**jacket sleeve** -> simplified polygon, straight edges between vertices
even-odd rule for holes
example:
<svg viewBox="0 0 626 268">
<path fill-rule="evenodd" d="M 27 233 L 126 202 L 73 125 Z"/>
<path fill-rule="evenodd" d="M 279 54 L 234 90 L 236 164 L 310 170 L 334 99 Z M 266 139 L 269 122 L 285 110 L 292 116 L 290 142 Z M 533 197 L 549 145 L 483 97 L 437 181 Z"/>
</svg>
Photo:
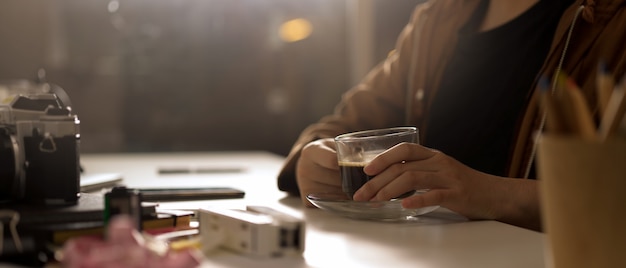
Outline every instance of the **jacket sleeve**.
<svg viewBox="0 0 626 268">
<path fill-rule="evenodd" d="M 332 114 L 324 117 L 318 122 L 307 127 L 301 134 L 292 148 L 278 176 L 278 189 L 294 194 L 299 194 L 295 173 L 295 169 L 302 148 L 308 143 L 317 139 L 328 138 L 347 132 L 369 129 L 381 128 L 402 125 L 404 121 L 408 66 L 411 58 L 413 38 L 412 34 L 415 23 L 420 15 L 420 5 L 413 13 L 410 21 L 401 33 L 396 43 L 395 50 L 382 62 L 372 69 L 358 85 L 346 92 Z"/>
</svg>

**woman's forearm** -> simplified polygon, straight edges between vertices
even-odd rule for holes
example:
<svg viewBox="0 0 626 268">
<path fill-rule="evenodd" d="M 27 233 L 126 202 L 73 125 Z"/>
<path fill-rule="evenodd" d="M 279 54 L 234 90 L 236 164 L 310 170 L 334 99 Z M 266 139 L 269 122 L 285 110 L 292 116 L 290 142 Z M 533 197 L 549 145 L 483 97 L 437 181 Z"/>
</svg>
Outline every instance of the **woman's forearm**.
<svg viewBox="0 0 626 268">
<path fill-rule="evenodd" d="M 506 223 L 526 228 L 537 231 L 542 231 L 539 192 L 539 182 L 535 180 L 525 179 L 504 179 L 498 183 L 500 191 L 497 195 L 497 200 L 494 200 L 496 220 Z"/>
</svg>

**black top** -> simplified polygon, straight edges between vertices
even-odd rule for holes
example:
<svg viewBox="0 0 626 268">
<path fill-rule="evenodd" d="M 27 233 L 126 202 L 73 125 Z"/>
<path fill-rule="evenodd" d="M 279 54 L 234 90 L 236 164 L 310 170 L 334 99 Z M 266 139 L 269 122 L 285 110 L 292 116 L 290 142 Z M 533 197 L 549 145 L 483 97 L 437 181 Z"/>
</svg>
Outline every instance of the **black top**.
<svg viewBox="0 0 626 268">
<path fill-rule="evenodd" d="M 428 116 L 429 124 L 423 142 L 425 146 L 437 149 L 471 167 L 480 171 L 499 176 L 506 176 L 513 139 L 534 81 L 548 53 L 555 30 L 562 13 L 572 0 L 542 0 L 513 20 L 497 28 L 484 32 L 476 33 L 488 6 L 488 0 L 483 2 L 468 23 L 459 31 L 459 42 L 444 73 L 440 89 L 435 98 Z"/>
</svg>

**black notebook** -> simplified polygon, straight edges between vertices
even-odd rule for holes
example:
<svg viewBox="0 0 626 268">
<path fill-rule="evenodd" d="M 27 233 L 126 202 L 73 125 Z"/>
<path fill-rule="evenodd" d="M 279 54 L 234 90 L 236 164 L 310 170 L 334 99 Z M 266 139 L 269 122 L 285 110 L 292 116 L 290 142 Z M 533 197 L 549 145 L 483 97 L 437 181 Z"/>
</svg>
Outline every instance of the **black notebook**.
<svg viewBox="0 0 626 268">
<path fill-rule="evenodd" d="M 16 211 L 20 214 L 19 227 L 34 227 L 40 225 L 85 222 L 104 221 L 104 193 L 82 193 L 76 205 L 68 206 L 47 206 L 22 204 L 0 207 L 0 209 L 7 209 Z M 157 203 L 142 202 L 143 207 L 142 214 L 145 216 L 155 214 Z"/>
</svg>

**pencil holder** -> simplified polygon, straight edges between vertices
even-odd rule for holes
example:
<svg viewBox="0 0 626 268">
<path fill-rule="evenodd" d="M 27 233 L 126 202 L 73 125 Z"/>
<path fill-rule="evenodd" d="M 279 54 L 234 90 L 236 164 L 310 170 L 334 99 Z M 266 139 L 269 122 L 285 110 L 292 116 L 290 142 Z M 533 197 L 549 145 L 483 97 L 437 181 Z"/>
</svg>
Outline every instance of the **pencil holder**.
<svg viewBox="0 0 626 268">
<path fill-rule="evenodd" d="M 539 137 L 538 146 L 537 165 L 543 225 L 546 236 L 546 267 L 563 268 L 590 267 L 626 267 L 626 139 L 609 140 L 604 142 L 585 140 L 581 138 L 546 134 Z"/>
</svg>

